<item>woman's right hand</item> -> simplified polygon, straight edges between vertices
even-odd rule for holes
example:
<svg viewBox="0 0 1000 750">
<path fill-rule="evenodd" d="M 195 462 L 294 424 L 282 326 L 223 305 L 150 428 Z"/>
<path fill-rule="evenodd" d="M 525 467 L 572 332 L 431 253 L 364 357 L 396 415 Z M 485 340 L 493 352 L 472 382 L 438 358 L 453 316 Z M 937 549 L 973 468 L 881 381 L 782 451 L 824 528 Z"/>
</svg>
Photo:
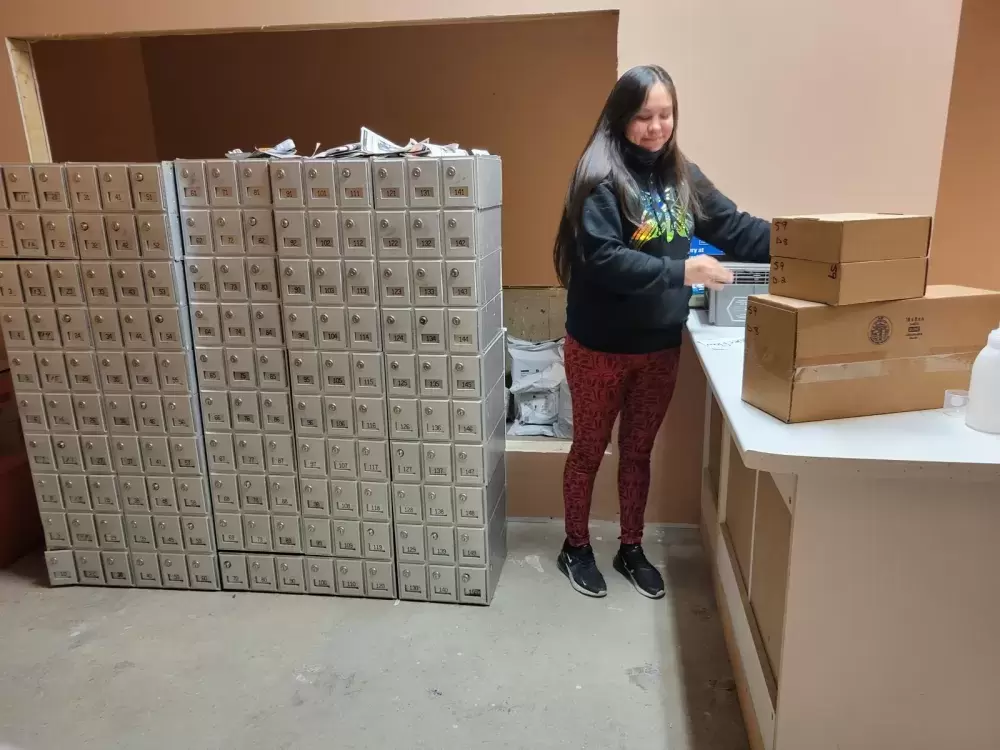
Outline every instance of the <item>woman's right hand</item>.
<svg viewBox="0 0 1000 750">
<path fill-rule="evenodd" d="M 711 289 L 719 289 L 724 285 L 733 282 L 733 273 L 713 257 L 706 255 L 698 255 L 685 260 L 684 286 L 702 285 Z"/>
</svg>

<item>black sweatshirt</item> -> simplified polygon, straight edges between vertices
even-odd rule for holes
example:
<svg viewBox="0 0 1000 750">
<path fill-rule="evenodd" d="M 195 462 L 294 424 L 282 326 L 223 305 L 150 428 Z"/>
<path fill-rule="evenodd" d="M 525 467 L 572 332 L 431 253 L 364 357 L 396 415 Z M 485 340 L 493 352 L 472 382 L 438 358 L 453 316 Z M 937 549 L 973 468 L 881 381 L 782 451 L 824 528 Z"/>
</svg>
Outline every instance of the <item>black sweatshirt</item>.
<svg viewBox="0 0 1000 750">
<path fill-rule="evenodd" d="M 642 223 L 638 226 L 628 220 L 609 182 L 601 183 L 585 201 L 569 283 L 566 331 L 584 347 L 609 353 L 646 353 L 680 346 L 682 328 L 687 319 L 691 288 L 684 286 L 684 271 L 692 234 L 740 261 L 768 262 L 769 258 L 770 223 L 743 212 L 707 180 L 695 164 L 691 165 L 692 187 L 698 188 L 704 217 L 693 219 L 679 216 L 673 185 L 659 190 L 649 174 L 655 155 L 631 144 L 626 145 L 626 164 L 640 186 L 644 185 Z"/>
</svg>

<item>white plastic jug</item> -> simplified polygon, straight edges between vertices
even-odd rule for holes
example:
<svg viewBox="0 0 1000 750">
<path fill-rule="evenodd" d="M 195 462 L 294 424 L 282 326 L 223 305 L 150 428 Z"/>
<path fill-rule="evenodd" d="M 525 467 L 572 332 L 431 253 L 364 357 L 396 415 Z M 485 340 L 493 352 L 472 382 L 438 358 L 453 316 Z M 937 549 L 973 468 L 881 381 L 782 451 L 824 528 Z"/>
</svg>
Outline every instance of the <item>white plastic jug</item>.
<svg viewBox="0 0 1000 750">
<path fill-rule="evenodd" d="M 972 370 L 969 391 L 969 400 L 966 410 L 966 425 L 981 432 L 1000 434 L 1000 327 L 990 333 L 987 343 L 975 360 Z"/>
</svg>

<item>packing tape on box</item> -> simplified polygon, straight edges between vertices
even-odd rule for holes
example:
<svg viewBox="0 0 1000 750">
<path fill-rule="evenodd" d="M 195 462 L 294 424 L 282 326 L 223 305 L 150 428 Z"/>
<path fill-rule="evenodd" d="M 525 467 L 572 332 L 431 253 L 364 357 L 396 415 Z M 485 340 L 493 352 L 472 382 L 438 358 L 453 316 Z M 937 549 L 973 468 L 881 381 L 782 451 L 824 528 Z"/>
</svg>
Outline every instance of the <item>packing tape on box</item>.
<svg viewBox="0 0 1000 750">
<path fill-rule="evenodd" d="M 890 358 L 881 360 L 817 365 L 796 368 L 793 379 L 797 383 L 811 383 L 850 380 L 860 380 L 888 376 L 901 367 L 912 368 L 926 372 L 968 372 L 977 353 L 976 352 L 930 355 L 905 358 Z"/>
</svg>

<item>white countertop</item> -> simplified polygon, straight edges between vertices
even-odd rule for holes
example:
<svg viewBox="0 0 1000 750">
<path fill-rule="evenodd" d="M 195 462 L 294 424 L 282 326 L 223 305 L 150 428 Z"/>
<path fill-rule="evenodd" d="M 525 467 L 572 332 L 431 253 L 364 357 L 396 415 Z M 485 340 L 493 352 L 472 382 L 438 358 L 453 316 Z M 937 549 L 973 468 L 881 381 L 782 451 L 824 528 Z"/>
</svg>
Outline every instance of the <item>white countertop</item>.
<svg viewBox="0 0 1000 750">
<path fill-rule="evenodd" d="M 950 416 L 939 410 L 793 424 L 787 424 L 741 401 L 744 346 L 744 329 L 712 326 L 707 323 L 707 311 L 691 310 L 687 325 L 697 353 L 747 467 L 775 472 L 802 474 L 812 470 L 844 470 L 884 476 L 917 475 L 958 478 L 975 481 L 1000 481 L 1000 435 L 987 435 L 967 428 L 961 416 Z"/>
</svg>

